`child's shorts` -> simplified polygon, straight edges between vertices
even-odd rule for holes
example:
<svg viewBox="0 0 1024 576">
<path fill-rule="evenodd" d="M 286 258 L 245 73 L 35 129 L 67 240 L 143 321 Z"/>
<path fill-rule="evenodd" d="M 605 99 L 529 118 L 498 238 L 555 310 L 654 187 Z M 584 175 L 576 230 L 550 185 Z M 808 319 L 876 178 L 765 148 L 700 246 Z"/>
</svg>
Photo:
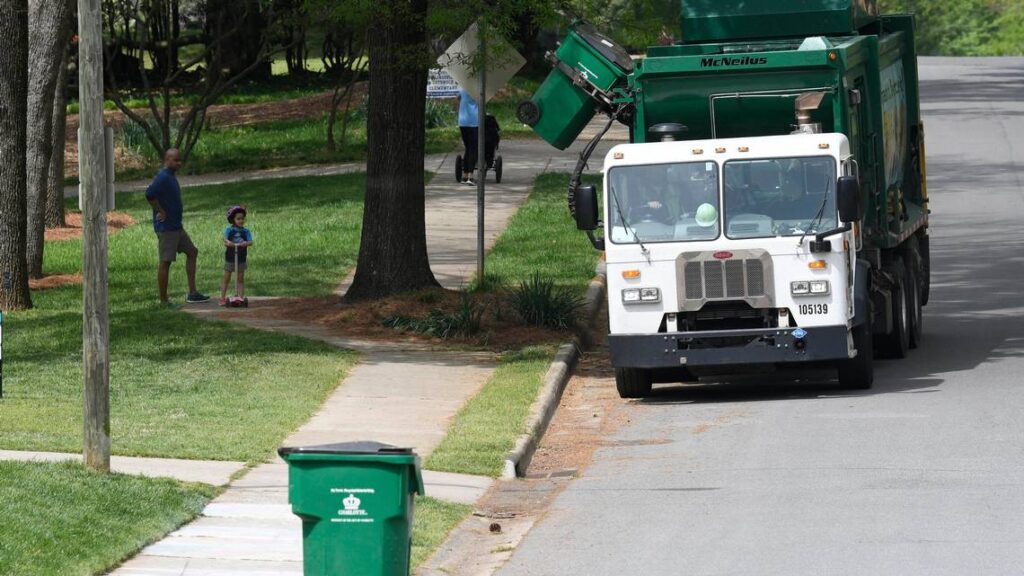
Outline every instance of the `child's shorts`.
<svg viewBox="0 0 1024 576">
<path fill-rule="evenodd" d="M 235 272 L 235 265 L 234 261 L 226 261 L 225 263 L 224 270 L 227 272 Z M 247 268 L 247 262 L 238 262 L 238 271 L 244 272 Z"/>
</svg>

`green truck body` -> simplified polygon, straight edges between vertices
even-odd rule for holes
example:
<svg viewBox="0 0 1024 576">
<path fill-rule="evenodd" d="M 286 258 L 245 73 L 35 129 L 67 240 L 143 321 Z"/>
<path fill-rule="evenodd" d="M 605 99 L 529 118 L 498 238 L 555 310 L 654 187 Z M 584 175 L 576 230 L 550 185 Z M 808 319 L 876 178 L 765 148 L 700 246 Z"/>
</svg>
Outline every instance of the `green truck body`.
<svg viewBox="0 0 1024 576">
<path fill-rule="evenodd" d="M 913 16 L 905 15 L 880 16 L 872 0 L 683 0 L 681 23 L 683 42 L 649 48 L 645 57 L 624 65 L 623 50 L 585 24 L 578 24 L 556 52 L 548 56 L 555 69 L 532 100 L 520 104 L 519 117 L 549 143 L 564 150 L 598 111 L 628 125 L 632 144 L 656 143 L 664 139 L 665 130 L 677 130 L 666 139 L 709 142 L 796 134 L 835 133 L 848 138 L 851 173 L 857 179 L 861 219 L 850 223 L 856 262 L 870 278 L 858 299 L 873 333 L 884 340 L 907 340 L 900 330 L 920 331 L 920 306 L 927 302 L 930 270 L 928 247 L 928 204 Z M 906 307 L 917 307 L 916 326 L 905 326 Z M 913 279 L 915 299 L 908 301 L 900 284 Z M 575 176 L 569 190 L 571 204 L 579 182 Z M 600 85 L 592 81 L 596 70 L 602 75 Z"/>
</svg>

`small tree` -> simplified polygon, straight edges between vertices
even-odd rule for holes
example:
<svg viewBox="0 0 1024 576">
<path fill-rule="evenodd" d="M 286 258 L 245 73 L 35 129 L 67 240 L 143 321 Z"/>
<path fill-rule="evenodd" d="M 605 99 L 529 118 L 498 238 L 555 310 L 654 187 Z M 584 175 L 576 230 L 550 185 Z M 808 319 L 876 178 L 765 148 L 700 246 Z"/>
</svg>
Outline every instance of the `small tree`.
<svg viewBox="0 0 1024 576">
<path fill-rule="evenodd" d="M 260 3 L 249 0 L 237 4 L 221 1 L 208 3 L 202 28 L 202 49 L 185 63 L 173 63 L 175 41 L 162 41 L 149 33 L 151 29 L 181 29 L 170 22 L 155 27 L 154 21 L 174 18 L 177 14 L 167 10 L 163 0 L 118 0 L 133 7 L 135 16 L 115 25 L 121 41 L 108 45 L 108 62 L 114 62 L 117 55 L 111 51 L 124 45 L 138 47 L 137 70 L 140 83 L 147 100 L 148 113 L 129 108 L 112 65 L 107 67 L 107 92 L 120 111 L 143 129 L 150 144 L 160 154 L 173 147 L 181 151 L 183 159 L 188 159 L 205 126 L 207 110 L 229 89 L 259 69 L 267 67 L 272 44 L 274 14 L 271 6 L 266 14 L 252 15 L 251 11 L 260 11 Z M 237 37 L 256 32 L 258 49 L 246 49 L 244 56 L 239 54 Z M 184 93 L 191 93 L 195 100 L 186 108 L 177 111 L 173 105 L 174 98 Z M 146 68 L 146 59 L 155 62 L 161 59 L 169 64 L 163 70 Z M 242 43 L 251 48 L 252 39 Z"/>
</svg>

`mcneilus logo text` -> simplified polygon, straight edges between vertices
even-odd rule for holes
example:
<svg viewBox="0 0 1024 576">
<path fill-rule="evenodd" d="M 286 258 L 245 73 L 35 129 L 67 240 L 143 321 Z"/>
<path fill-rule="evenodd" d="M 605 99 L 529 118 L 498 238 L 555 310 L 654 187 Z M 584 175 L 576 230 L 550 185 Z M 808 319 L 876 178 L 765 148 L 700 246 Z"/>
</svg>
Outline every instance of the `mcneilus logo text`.
<svg viewBox="0 0 1024 576">
<path fill-rule="evenodd" d="M 746 65 L 764 65 L 768 63 L 767 57 L 755 57 L 746 56 L 742 57 L 703 58 L 701 59 L 701 67 L 745 66 Z"/>
</svg>

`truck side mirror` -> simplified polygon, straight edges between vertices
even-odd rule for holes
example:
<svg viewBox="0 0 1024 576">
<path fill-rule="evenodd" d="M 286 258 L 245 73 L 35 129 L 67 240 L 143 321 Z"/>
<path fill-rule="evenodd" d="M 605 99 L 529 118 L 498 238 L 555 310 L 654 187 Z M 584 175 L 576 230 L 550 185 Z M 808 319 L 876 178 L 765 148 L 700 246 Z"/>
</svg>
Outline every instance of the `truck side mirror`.
<svg viewBox="0 0 1024 576">
<path fill-rule="evenodd" d="M 593 185 L 577 187 L 575 191 L 575 219 L 578 230 L 591 231 L 598 229 L 598 197 L 596 189 Z"/>
<path fill-rule="evenodd" d="M 862 220 L 863 216 L 863 209 L 860 192 L 859 183 L 855 176 L 843 176 L 838 179 L 837 194 L 839 212 L 841 221 L 846 222 L 858 222 Z"/>
</svg>

